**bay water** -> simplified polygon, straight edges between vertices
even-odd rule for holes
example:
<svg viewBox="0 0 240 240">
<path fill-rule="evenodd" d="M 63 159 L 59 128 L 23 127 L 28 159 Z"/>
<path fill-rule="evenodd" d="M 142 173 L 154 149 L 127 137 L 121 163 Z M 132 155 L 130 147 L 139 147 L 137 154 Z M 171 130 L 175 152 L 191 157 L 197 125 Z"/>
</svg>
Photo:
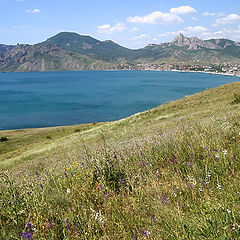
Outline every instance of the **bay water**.
<svg viewBox="0 0 240 240">
<path fill-rule="evenodd" d="M 0 130 L 54 126 L 68 125 L 95 122 L 117 120 L 173 100 L 202 91 L 208 88 L 213 88 L 228 83 L 239 81 L 238 77 L 198 73 L 171 72 L 153 71 L 80 71 L 78 72 L 39 72 L 17 73 L 0 73 Z"/>
</svg>

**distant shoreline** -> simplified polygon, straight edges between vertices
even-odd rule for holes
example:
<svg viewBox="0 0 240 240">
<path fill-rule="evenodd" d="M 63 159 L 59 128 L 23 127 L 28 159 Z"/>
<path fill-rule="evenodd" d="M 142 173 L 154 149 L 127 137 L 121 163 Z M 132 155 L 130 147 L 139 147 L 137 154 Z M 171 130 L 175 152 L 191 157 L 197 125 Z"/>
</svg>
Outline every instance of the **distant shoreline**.
<svg viewBox="0 0 240 240">
<path fill-rule="evenodd" d="M 209 74 L 220 75 L 229 76 L 240 77 L 240 75 L 238 75 L 227 73 L 213 72 L 198 71 L 192 71 L 178 70 L 168 70 L 166 71 L 173 72 L 179 72 L 190 73 L 188 72 L 193 73 L 204 73 Z"/>
<path fill-rule="evenodd" d="M 135 70 L 129 69 L 106 69 L 100 70 L 95 69 L 97 70 L 66 70 L 60 71 L 56 70 L 48 71 L 38 71 L 14 72 L 0 72 L 0 74 L 13 73 L 39 73 L 56 72 L 85 72 L 90 71 L 88 72 L 101 71 L 106 72 L 129 71 L 144 71 L 161 72 L 174 72 L 191 73 L 201 73 L 218 75 L 231 76 L 236 77 L 240 77 L 240 75 L 237 75 L 229 73 L 211 72 L 200 71 L 196 71 L 176 70 L 170 70 L 146 69 L 133 69 Z"/>
</svg>

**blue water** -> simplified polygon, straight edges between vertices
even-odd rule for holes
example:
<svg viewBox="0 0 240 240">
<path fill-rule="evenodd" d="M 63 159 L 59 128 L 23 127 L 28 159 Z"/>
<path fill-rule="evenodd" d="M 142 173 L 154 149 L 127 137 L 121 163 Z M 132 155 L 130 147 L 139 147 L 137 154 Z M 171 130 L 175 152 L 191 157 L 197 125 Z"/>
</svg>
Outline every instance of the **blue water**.
<svg viewBox="0 0 240 240">
<path fill-rule="evenodd" d="M 236 77 L 198 73 L 163 72 L 145 71 L 80 71 L 78 72 L 55 72 L 21 73 L 0 73 L 0 130 L 52 126 L 67 125 L 103 121 L 116 120 L 157 106 L 163 103 L 205 90 L 206 88 L 210 88 L 240 80 Z"/>
</svg>

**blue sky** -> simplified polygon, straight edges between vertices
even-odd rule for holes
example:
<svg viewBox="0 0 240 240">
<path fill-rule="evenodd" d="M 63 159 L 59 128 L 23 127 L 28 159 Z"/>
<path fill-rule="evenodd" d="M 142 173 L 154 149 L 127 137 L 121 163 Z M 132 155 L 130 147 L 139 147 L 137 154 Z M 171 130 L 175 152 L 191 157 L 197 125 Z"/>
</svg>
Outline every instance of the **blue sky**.
<svg viewBox="0 0 240 240">
<path fill-rule="evenodd" d="M 240 41 L 240 0 L 230 0 L 226 1 L 220 0 L 121 0 L 58 0 L 0 0 L 0 8 L 1 12 L 0 19 L 0 43 L 8 44 L 25 43 L 34 44 L 45 40 L 61 31 L 73 31 L 81 34 L 88 35 L 101 40 L 111 39 L 121 45 L 131 48 L 139 48 L 151 43 L 158 43 L 170 41 L 180 32 L 189 37 L 195 36 L 203 39 L 218 38 L 228 38 L 236 41 Z"/>
</svg>

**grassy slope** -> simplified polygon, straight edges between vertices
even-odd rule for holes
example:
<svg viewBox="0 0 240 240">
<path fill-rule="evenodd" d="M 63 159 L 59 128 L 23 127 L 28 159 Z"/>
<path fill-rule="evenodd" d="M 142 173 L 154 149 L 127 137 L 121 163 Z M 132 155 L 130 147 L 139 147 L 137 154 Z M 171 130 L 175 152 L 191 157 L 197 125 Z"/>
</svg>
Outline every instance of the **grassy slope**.
<svg viewBox="0 0 240 240">
<path fill-rule="evenodd" d="M 239 83 L 236 83 L 213 89 L 172 102 L 160 106 L 154 109 L 133 115 L 133 116 L 115 122 L 107 123 L 90 124 L 82 125 L 36 129 L 0 131 L 0 137 L 7 136 L 10 140 L 0 144 L 0 169 L 11 168 L 17 168 L 16 161 L 24 165 L 25 159 L 37 161 L 35 157 L 40 150 L 42 156 L 45 154 L 51 156 L 49 149 L 56 148 L 55 156 L 61 157 L 62 153 L 61 149 L 63 146 L 73 151 L 83 147 L 83 141 L 88 145 L 88 141 L 95 143 L 103 135 L 108 136 L 108 141 L 112 142 L 131 138 L 133 139 L 141 137 L 144 135 L 151 135 L 157 129 L 164 129 L 169 128 L 193 121 L 197 121 L 201 119 L 209 121 L 209 117 L 213 116 L 224 117 L 227 112 L 231 113 L 239 111 L 239 106 L 231 104 L 234 93 L 239 92 L 240 87 Z M 46 161 L 49 160 L 47 156 Z M 47 138 L 50 136 L 52 139 Z"/>
<path fill-rule="evenodd" d="M 7 211 L 2 212 L 4 220 L 0 220 L 0 228 L 5 237 L 10 232 L 15 236 L 20 232 L 31 232 L 38 239 L 80 239 L 131 239 L 136 235 L 141 239 L 147 235 L 151 239 L 233 239 L 239 237 L 238 225 L 240 225 L 239 206 L 239 187 L 240 121 L 239 116 L 240 108 L 239 104 L 233 104 L 234 93 L 240 93 L 240 83 L 233 83 L 213 89 L 178 100 L 115 122 L 65 127 L 8 131 L 0 131 L 0 136 L 7 136 L 10 140 L 0 144 L 0 168 L 9 170 L 12 176 L 2 175 L 0 194 L 9 188 L 9 192 L 0 203 Z M 37 229 L 33 231 L 24 225 L 30 220 Z M 13 212 L 20 211 L 27 202 L 24 212 L 21 216 Z M 13 201 L 17 191 L 21 200 Z M 55 227 L 49 227 L 49 222 L 53 222 Z M 38 170 L 38 176 L 31 175 Z M 66 178 L 61 174 L 66 171 Z M 49 135 L 53 139 L 45 139 Z M 32 192 L 29 196 L 25 191 Z M 20 180 L 17 185 L 13 183 Z M 66 222 L 67 217 L 71 223 Z"/>
</svg>

